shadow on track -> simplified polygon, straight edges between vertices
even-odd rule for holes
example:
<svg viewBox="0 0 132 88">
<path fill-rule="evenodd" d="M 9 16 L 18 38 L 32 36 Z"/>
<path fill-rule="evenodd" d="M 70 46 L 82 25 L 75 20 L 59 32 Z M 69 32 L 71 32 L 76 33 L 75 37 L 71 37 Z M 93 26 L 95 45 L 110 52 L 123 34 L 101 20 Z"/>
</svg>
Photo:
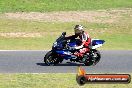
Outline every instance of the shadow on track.
<svg viewBox="0 0 132 88">
<path fill-rule="evenodd" d="M 84 66 L 84 64 L 77 63 L 67 62 L 68 63 L 63 63 L 55 65 L 56 66 Z M 36 63 L 37 65 L 42 66 L 48 66 L 44 63 Z"/>
</svg>

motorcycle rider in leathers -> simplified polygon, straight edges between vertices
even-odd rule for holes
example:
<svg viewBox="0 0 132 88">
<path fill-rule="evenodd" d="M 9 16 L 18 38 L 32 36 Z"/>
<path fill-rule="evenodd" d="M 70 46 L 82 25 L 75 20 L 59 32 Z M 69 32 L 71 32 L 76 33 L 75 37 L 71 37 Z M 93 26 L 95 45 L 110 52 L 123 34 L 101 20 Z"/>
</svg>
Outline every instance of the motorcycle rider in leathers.
<svg viewBox="0 0 132 88">
<path fill-rule="evenodd" d="M 75 25 L 74 30 L 75 34 L 71 36 L 66 37 L 66 39 L 74 39 L 79 38 L 79 39 L 81 42 L 81 44 L 77 46 L 69 48 L 75 50 L 79 50 L 79 51 L 74 53 L 75 56 L 82 57 L 84 53 L 88 52 L 90 49 L 89 48 L 90 42 L 91 44 L 91 39 L 88 34 L 89 33 L 84 32 L 84 29 L 82 25 Z"/>
</svg>

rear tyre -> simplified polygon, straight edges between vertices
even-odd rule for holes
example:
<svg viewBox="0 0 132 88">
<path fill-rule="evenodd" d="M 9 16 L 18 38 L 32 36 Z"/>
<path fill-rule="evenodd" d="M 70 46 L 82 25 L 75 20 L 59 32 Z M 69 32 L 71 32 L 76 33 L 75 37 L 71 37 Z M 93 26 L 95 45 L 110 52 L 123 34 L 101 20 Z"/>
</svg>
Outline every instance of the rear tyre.
<svg viewBox="0 0 132 88">
<path fill-rule="evenodd" d="M 92 50 L 92 54 L 86 59 L 84 64 L 86 65 L 84 66 L 89 66 L 93 65 L 93 66 L 97 64 L 100 60 L 101 56 L 100 52 L 97 50 Z"/>
<path fill-rule="evenodd" d="M 87 59 L 84 64 L 86 66 L 91 66 L 95 63 L 91 60 Z"/>
<path fill-rule="evenodd" d="M 95 65 L 100 61 L 101 55 L 99 51 L 98 50 L 94 50 L 94 58 L 95 60 L 93 65 Z"/>
<path fill-rule="evenodd" d="M 49 66 L 51 66 L 55 65 L 59 63 L 58 58 L 51 52 L 53 51 L 50 51 L 45 55 L 44 60 L 45 64 Z"/>
</svg>

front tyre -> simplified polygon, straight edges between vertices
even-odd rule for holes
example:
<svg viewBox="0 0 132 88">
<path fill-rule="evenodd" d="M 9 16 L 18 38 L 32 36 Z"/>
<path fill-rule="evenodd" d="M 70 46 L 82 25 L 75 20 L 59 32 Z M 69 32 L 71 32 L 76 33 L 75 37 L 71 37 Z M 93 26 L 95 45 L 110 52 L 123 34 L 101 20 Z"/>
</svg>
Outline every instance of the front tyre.
<svg viewBox="0 0 132 88">
<path fill-rule="evenodd" d="M 51 52 L 53 51 L 50 51 L 45 55 L 44 60 L 45 64 L 49 66 L 51 66 L 55 65 L 59 63 L 57 56 L 56 58 L 55 55 Z"/>
</svg>

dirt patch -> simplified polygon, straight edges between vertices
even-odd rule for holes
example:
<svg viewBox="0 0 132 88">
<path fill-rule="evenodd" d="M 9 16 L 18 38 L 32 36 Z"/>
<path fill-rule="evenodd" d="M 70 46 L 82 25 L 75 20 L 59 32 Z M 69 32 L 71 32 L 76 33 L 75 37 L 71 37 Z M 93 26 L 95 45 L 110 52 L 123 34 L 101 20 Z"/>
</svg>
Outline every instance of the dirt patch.
<svg viewBox="0 0 132 88">
<path fill-rule="evenodd" d="M 33 33 L 29 32 L 10 32 L 6 33 L 0 33 L 0 37 L 11 38 L 37 38 L 44 37 L 46 35 L 55 36 L 53 35 L 57 36 L 59 34 L 57 33 L 61 34 L 61 32 L 50 32 L 52 33 L 46 32 L 40 32 L 42 33 L 38 32 L 37 33 L 31 32 Z"/>
<path fill-rule="evenodd" d="M 39 37 L 43 36 L 39 33 L 28 33 L 22 32 L 19 32 L 15 33 L 0 33 L 0 36 L 3 37 L 10 37 L 8 38 L 17 37 Z"/>
<path fill-rule="evenodd" d="M 4 14 L 6 18 L 13 19 L 18 19 L 35 20 L 39 21 L 52 22 L 79 22 L 84 21 L 98 23 L 110 23 L 117 22 L 120 17 L 122 17 L 123 14 L 130 14 L 128 15 L 132 16 L 131 13 L 132 15 L 132 9 L 130 8 L 126 9 L 120 10 L 105 10 L 89 11 L 76 11 L 60 12 L 50 12 L 46 13 L 34 12 L 30 12 L 28 13 L 24 12 L 10 13 L 6 13 Z"/>
</svg>

